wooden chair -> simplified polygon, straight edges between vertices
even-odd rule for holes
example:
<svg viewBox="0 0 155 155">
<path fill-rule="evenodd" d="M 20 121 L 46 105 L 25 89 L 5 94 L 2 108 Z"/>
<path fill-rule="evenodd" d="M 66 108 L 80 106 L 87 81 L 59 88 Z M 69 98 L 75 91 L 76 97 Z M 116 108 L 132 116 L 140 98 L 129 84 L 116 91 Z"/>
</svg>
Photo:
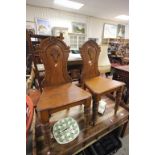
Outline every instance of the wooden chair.
<svg viewBox="0 0 155 155">
<path fill-rule="evenodd" d="M 67 61 L 69 54 L 69 47 L 60 39 L 55 37 L 51 37 L 42 41 L 40 45 L 40 55 L 42 59 L 45 69 L 45 77 L 43 81 L 43 91 L 40 97 L 39 101 L 37 105 L 37 111 L 38 111 L 40 115 L 40 119 L 43 124 L 45 124 L 49 122 L 49 118 L 51 113 L 57 112 L 61 110 L 67 109 L 71 107 L 79 105 L 84 104 L 84 112 L 86 120 L 86 126 L 88 126 L 90 119 L 89 121 L 90 110 L 91 98 L 91 94 L 78 87 L 71 82 L 71 79 L 68 74 L 67 67 Z"/>
<path fill-rule="evenodd" d="M 29 129 L 30 129 L 33 117 L 34 110 L 33 103 L 29 96 L 26 96 L 26 141 L 27 141 Z"/>
<path fill-rule="evenodd" d="M 93 124 L 94 126 L 97 118 L 98 108 L 98 104 L 101 99 L 101 96 L 108 93 L 116 91 L 116 97 L 115 114 L 116 114 L 118 107 L 119 103 L 121 99 L 124 83 L 109 79 L 100 76 L 100 74 L 98 68 L 98 60 L 100 52 L 100 48 L 97 44 L 97 43 L 91 40 L 90 40 L 85 43 L 84 44 L 80 49 L 81 56 L 83 60 L 83 66 L 81 78 L 82 85 L 86 90 L 86 88 L 92 93 L 93 99 Z"/>
</svg>

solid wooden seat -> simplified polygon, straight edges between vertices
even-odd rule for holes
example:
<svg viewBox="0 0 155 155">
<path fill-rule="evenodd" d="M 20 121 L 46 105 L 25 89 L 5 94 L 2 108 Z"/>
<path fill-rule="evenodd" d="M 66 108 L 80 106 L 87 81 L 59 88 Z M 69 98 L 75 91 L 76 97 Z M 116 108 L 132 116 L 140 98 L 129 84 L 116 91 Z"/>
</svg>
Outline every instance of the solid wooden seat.
<svg viewBox="0 0 155 155">
<path fill-rule="evenodd" d="M 108 79 L 100 76 L 97 77 L 96 77 L 86 80 L 85 83 L 86 87 L 94 94 L 103 95 L 101 94 L 111 92 L 113 91 L 117 88 L 123 86 L 124 84 L 123 82 L 119 82 L 115 80 Z"/>
<path fill-rule="evenodd" d="M 115 109 L 114 113 L 116 114 L 118 108 L 119 102 L 120 104 L 123 89 L 124 85 L 124 83 L 122 82 L 112 80 L 101 77 L 100 78 L 100 73 L 98 69 L 98 61 L 100 52 L 100 48 L 97 44 L 97 43 L 91 40 L 90 40 L 85 43 L 84 44 L 80 49 L 81 56 L 83 60 L 83 66 L 81 78 L 82 85 L 83 87 L 88 89 L 92 94 L 93 100 L 93 124 L 94 126 L 96 121 L 98 110 L 99 101 L 101 100 L 101 96 L 107 93 L 116 91 L 116 104 L 114 109 Z"/>
<path fill-rule="evenodd" d="M 49 87 L 44 88 L 44 90 L 39 101 L 38 106 L 38 112 L 41 108 L 41 110 L 46 110 L 55 109 L 56 111 L 60 109 L 64 109 L 65 107 L 69 105 L 71 106 L 75 106 L 80 100 L 81 104 L 82 104 L 81 100 L 85 101 L 84 100 L 91 97 L 91 95 L 87 92 L 82 89 L 71 83 L 66 83 L 68 84 L 61 85 L 53 88 Z"/>
</svg>

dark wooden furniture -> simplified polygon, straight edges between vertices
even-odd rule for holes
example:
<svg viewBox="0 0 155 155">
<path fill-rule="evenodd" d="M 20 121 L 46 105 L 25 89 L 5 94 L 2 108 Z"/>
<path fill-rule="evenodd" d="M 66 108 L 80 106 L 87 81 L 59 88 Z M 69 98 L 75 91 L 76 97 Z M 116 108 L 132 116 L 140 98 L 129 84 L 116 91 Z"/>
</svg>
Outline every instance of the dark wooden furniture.
<svg viewBox="0 0 155 155">
<path fill-rule="evenodd" d="M 115 80 L 121 81 L 126 83 L 126 92 L 124 92 L 124 102 L 127 103 L 129 102 L 129 65 L 125 65 L 121 66 L 112 66 L 113 78 Z"/>
<path fill-rule="evenodd" d="M 30 50 L 27 50 L 29 54 L 28 53 L 27 60 L 29 68 L 28 70 L 31 70 L 32 63 L 33 61 L 33 67 L 35 74 L 35 85 L 38 90 L 39 88 L 42 93 L 42 81 L 45 75 L 45 71 L 44 66 L 40 57 L 39 51 L 39 47 L 41 40 L 45 39 L 52 36 L 44 35 L 39 35 L 33 34 L 30 32 L 26 31 L 27 33 L 27 38 L 26 36 L 28 48 Z M 79 81 L 81 72 L 82 64 L 82 59 L 80 59 L 76 60 L 75 58 L 71 59 L 73 58 L 69 59 L 67 63 L 69 64 L 67 66 L 69 74 L 71 77 L 73 81 Z M 60 33 L 60 36 L 56 36 L 56 38 L 63 40 L 64 38 L 62 33 Z"/>
<path fill-rule="evenodd" d="M 44 35 L 32 34 L 31 32 L 30 38 L 31 36 L 32 44 L 34 47 L 39 46 L 41 41 L 44 39 L 49 38 L 47 37 L 52 37 L 49 35 Z M 63 40 L 64 39 L 63 34 L 64 33 L 60 33 L 60 35 L 59 36 L 55 36 L 55 37 L 60 39 Z"/>
<path fill-rule="evenodd" d="M 116 114 L 120 101 L 121 101 L 122 93 L 124 87 L 124 83 L 102 77 L 100 75 L 98 68 L 98 61 L 100 50 L 100 49 L 96 42 L 89 40 L 80 48 L 80 52 L 83 60 L 83 68 L 81 77 L 81 81 L 84 88 L 86 88 L 92 93 L 93 99 L 93 125 L 95 125 L 96 119 L 97 118 L 99 101 L 101 100 L 101 96 L 108 93 L 116 91 L 116 102 L 114 114 Z"/>
<path fill-rule="evenodd" d="M 45 69 L 45 77 L 43 81 L 43 91 L 40 97 L 40 99 L 37 105 L 37 111 L 38 111 L 40 115 L 40 119 L 43 124 L 45 124 L 49 122 L 49 117 L 51 113 L 53 113 L 57 112 L 61 110 L 67 109 L 74 106 L 80 105 L 84 105 L 85 122 L 87 127 L 88 126 L 90 119 L 89 120 L 90 115 L 90 111 L 91 95 L 87 92 L 82 89 L 71 83 L 71 79 L 68 74 L 67 69 L 67 61 L 69 53 L 69 48 L 62 40 L 55 37 L 51 37 L 42 41 L 40 45 L 40 55 L 44 65 Z"/>
<path fill-rule="evenodd" d="M 31 33 L 33 33 L 26 30 L 26 73 L 28 76 L 31 72 L 32 64 L 33 59 L 32 61 L 32 56 L 33 46 L 31 40 Z"/>
<path fill-rule="evenodd" d="M 35 84 L 35 86 L 42 91 L 41 83 L 43 78 L 44 78 L 44 72 L 43 70 L 39 70 L 37 65 L 40 64 L 42 64 L 42 62 L 39 55 L 39 51 L 38 49 L 40 41 L 39 43 L 37 36 L 40 37 L 42 36 L 35 35 L 31 33 L 33 32 L 26 31 L 26 35 L 27 47 L 27 51 L 26 60 L 27 60 L 26 62 L 28 70 L 34 70 L 35 76 L 35 80 L 34 78 Z M 33 38 L 36 41 L 32 41 Z M 42 38 L 47 37 L 49 36 L 45 36 Z M 36 38 L 33 37 L 35 36 Z"/>
<path fill-rule="evenodd" d="M 51 118 L 51 125 L 50 123 L 51 128 L 47 128 L 46 131 L 50 136 L 52 132 L 51 129 L 52 127 L 55 122 L 63 117 L 70 116 L 77 120 L 78 123 L 80 128 L 80 133 L 78 137 L 73 141 L 67 144 L 63 144 L 63 145 L 57 143 L 53 136 L 52 138 L 51 136 L 50 142 L 50 146 L 44 143 L 45 139 L 44 137 L 44 133 L 42 131 L 41 124 L 36 124 L 36 133 L 35 135 L 36 139 L 35 143 L 36 143 L 33 148 L 36 152 L 37 153 L 32 155 L 44 155 L 51 151 L 52 150 L 51 154 L 54 155 L 74 155 L 87 147 L 115 129 L 119 127 L 121 128 L 128 120 L 129 113 L 125 109 L 120 106 L 118 108 L 117 116 L 116 118 L 113 114 L 113 110 L 115 106 L 115 102 L 106 96 L 105 95 L 102 99 L 107 102 L 106 108 L 104 114 L 105 115 L 98 115 L 96 125 L 93 127 L 89 126 L 86 133 L 85 130 L 85 126 L 83 120 L 83 109 L 79 106 L 73 107 L 68 110 L 61 111 L 57 113 L 54 113 Z"/>
<path fill-rule="evenodd" d="M 78 58 L 74 57 L 73 58 L 71 57 L 75 55 L 76 57 L 76 54 L 71 54 L 68 59 L 67 66 L 68 71 L 70 76 L 71 76 L 73 82 L 74 81 L 78 81 L 80 84 L 80 79 L 82 67 L 82 58 Z"/>
<path fill-rule="evenodd" d="M 40 35 L 34 34 L 30 31 L 26 30 L 26 35 L 27 49 L 27 53 L 26 57 L 27 70 L 30 72 L 31 69 L 34 69 L 35 75 L 35 85 L 37 88 L 38 90 L 39 88 L 42 93 L 42 84 L 41 84 L 44 77 L 44 67 L 42 65 L 42 61 L 39 54 L 40 50 L 39 52 L 39 46 L 41 41 L 46 38 L 50 37 L 52 36 L 46 35 Z M 60 39 L 63 40 L 64 38 L 62 33 L 60 33 L 60 36 L 55 36 L 55 37 Z M 32 64 L 33 61 L 33 66 Z"/>
</svg>

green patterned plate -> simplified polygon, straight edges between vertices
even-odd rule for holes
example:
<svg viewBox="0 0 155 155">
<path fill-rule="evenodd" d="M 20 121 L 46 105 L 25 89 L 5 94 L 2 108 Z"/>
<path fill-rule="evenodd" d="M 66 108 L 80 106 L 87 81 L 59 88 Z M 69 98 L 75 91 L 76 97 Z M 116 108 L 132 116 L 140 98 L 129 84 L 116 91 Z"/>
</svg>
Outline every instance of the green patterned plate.
<svg viewBox="0 0 155 155">
<path fill-rule="evenodd" d="M 59 144 L 65 144 L 70 142 L 74 140 L 79 134 L 79 127 L 76 121 L 77 120 L 75 120 L 71 117 L 67 117 L 65 118 L 60 120 L 54 124 L 53 129 L 53 133 L 54 137 Z"/>
</svg>

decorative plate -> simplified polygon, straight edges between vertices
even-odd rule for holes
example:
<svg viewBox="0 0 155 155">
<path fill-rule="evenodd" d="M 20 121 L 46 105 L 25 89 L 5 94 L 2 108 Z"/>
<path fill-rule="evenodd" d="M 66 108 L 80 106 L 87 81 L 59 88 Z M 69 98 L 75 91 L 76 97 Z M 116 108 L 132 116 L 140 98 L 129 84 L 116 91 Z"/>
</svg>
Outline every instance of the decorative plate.
<svg viewBox="0 0 155 155">
<path fill-rule="evenodd" d="M 65 144 L 70 142 L 74 140 L 79 134 L 79 127 L 76 121 L 77 120 L 75 120 L 71 117 L 67 117 L 65 118 L 60 120 L 54 124 L 53 129 L 53 135 L 56 140 L 59 144 Z"/>
</svg>

